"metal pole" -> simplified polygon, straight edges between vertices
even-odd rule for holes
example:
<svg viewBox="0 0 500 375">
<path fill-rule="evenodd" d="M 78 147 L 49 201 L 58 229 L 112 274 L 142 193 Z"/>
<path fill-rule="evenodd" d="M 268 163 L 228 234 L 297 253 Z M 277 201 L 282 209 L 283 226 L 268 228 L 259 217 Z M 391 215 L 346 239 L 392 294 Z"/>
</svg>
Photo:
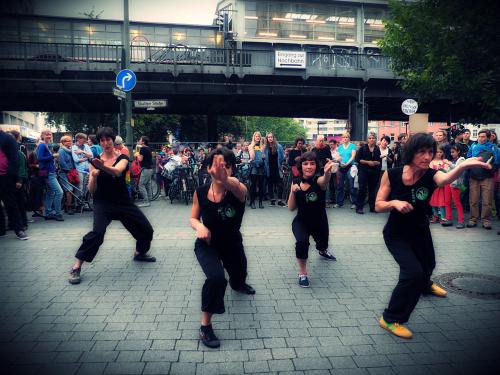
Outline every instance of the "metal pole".
<svg viewBox="0 0 500 375">
<path fill-rule="evenodd" d="M 128 69 L 130 66 L 130 42 L 129 19 L 129 0 L 124 0 L 124 18 L 122 38 L 124 52 L 123 54 L 124 58 L 124 62 L 122 65 L 122 69 Z M 127 146 L 133 147 L 133 133 L 131 125 L 132 111 L 132 106 L 131 93 L 130 91 L 126 93 L 125 106 L 125 119 L 126 141 Z"/>
<path fill-rule="evenodd" d="M 117 116 L 118 133 L 119 136 L 121 136 L 121 130 L 120 117 L 120 113 L 118 113 Z"/>
</svg>

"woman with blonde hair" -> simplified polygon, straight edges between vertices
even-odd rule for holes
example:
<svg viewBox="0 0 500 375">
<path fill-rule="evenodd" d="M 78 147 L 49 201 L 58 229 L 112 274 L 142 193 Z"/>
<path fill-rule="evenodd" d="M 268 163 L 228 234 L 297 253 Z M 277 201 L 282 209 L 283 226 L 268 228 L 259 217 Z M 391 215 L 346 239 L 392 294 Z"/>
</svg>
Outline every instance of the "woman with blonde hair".
<svg viewBox="0 0 500 375">
<path fill-rule="evenodd" d="M 283 186 L 281 166 L 285 160 L 285 156 L 283 148 L 277 141 L 272 133 L 266 133 L 265 144 L 265 158 L 264 163 L 268 184 L 268 191 L 270 202 L 270 206 L 276 206 L 276 201 L 274 198 L 274 190 L 277 189 L 277 205 L 284 208 L 286 205 L 282 200 L 283 190 Z"/>
<path fill-rule="evenodd" d="M 66 211 L 69 215 L 73 215 L 74 211 L 72 205 L 72 193 L 75 189 L 68 179 L 68 175 L 72 170 L 76 168 L 72 154 L 72 137 L 69 135 L 63 135 L 60 140 L 60 147 L 58 160 L 60 169 L 58 175 L 60 184 L 65 194 L 65 207 Z"/>
<path fill-rule="evenodd" d="M 266 158 L 265 149 L 265 145 L 260 132 L 256 131 L 252 137 L 252 141 L 248 148 L 250 157 L 250 167 L 251 165 L 250 174 L 250 205 L 252 209 L 256 209 L 255 200 L 257 193 L 257 185 L 259 192 L 259 208 L 264 208 L 262 201 L 264 196 L 264 178 L 266 173 L 264 164 Z"/>
</svg>

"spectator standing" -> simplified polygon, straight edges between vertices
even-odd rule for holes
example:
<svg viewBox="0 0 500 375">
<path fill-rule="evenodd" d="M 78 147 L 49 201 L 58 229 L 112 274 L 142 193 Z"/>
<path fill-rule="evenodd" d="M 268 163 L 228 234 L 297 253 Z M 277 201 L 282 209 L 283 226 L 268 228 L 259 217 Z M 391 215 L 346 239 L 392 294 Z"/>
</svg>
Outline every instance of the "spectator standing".
<svg viewBox="0 0 500 375">
<path fill-rule="evenodd" d="M 50 150 L 49 145 L 52 140 L 52 132 L 47 129 L 41 131 L 41 137 L 43 141 L 39 145 L 37 149 L 37 155 L 39 162 L 39 174 L 45 178 L 46 187 L 45 204 L 44 202 L 45 214 L 45 219 L 48 220 L 64 221 L 62 214 L 61 205 L 63 191 L 57 179 L 56 172 L 55 160 L 54 156 Z"/>
<path fill-rule="evenodd" d="M 452 199 L 454 203 L 457 210 L 458 220 L 457 229 L 461 229 L 465 228 L 464 219 L 464 213 L 462 205 L 460 199 L 460 190 L 463 185 L 463 176 L 461 176 L 450 184 L 445 185 L 445 189 L 449 190 L 445 195 L 450 198 L 446 200 L 446 221 L 441 224 L 444 226 L 453 226 L 452 215 Z M 465 159 L 461 154 L 462 148 L 457 144 L 451 146 L 451 151 L 452 159 L 450 164 L 449 162 L 449 169 L 450 171 L 454 169 L 460 165 Z"/>
<path fill-rule="evenodd" d="M 72 147 L 73 157 L 75 164 L 76 168 L 78 172 L 80 182 L 78 186 L 78 194 L 81 200 L 85 199 L 87 193 L 87 189 L 89 174 L 89 161 L 93 156 L 92 152 L 89 147 L 87 143 L 87 135 L 82 133 L 77 133 L 75 137 L 76 141 Z"/>
<path fill-rule="evenodd" d="M 7 216 L 11 227 L 14 231 L 18 239 L 25 240 L 29 238 L 26 234 L 23 225 L 16 198 L 17 192 L 17 184 L 19 180 L 19 151 L 17 143 L 12 134 L 0 130 L 0 200 L 3 204 L 7 212 Z M 6 227 L 4 211 L 0 203 L 0 237 L 6 236 Z"/>
<path fill-rule="evenodd" d="M 375 201 L 380 175 L 381 153 L 379 148 L 376 144 L 376 137 L 374 133 L 371 133 L 366 144 L 362 145 L 356 154 L 356 161 L 358 164 L 358 175 L 359 187 L 356 208 L 356 213 L 363 214 L 363 210 L 366 194 L 366 190 L 368 190 L 368 200 L 370 212 L 375 212 Z"/>
<path fill-rule="evenodd" d="M 28 226 L 28 221 L 26 209 L 26 200 L 28 177 L 28 171 L 27 158 L 25 154 L 21 149 L 22 136 L 19 131 L 14 130 L 9 131 L 15 139 L 17 143 L 18 147 L 19 167 L 18 174 L 18 178 L 16 182 L 16 201 L 19 214 L 23 228 L 23 230 L 26 230 Z"/>
<path fill-rule="evenodd" d="M 448 141 L 448 133 L 445 129 L 441 129 L 435 132 L 434 132 L 433 136 L 438 146 L 442 146 L 444 153 L 444 159 L 449 160 L 451 160 L 451 146 L 449 142 Z"/>
<path fill-rule="evenodd" d="M 485 163 L 491 159 L 492 169 L 474 168 L 470 170 L 470 177 L 469 184 L 470 192 L 469 196 L 470 202 L 470 218 L 467 227 L 469 228 L 476 227 L 479 216 L 479 203 L 481 200 L 481 217 L 482 227 L 488 230 L 492 229 L 491 224 L 491 208 L 494 184 L 494 172 L 500 165 L 500 153 L 498 147 L 489 141 L 491 134 L 489 130 L 481 129 L 478 133 L 478 139 L 476 143 L 472 145 L 468 152 L 467 157 L 480 157 Z"/>
<path fill-rule="evenodd" d="M 100 146 L 98 141 L 96 137 L 96 135 L 92 134 L 88 136 L 88 144 L 92 153 L 93 157 L 93 158 L 97 158 L 103 151 L 101 146 Z"/>
<path fill-rule="evenodd" d="M 318 135 L 317 140 L 316 138 L 315 146 L 312 150 L 316 155 L 319 163 L 318 170 L 318 171 L 321 175 L 323 173 L 323 169 L 327 162 L 327 159 L 331 160 L 331 151 L 329 145 L 325 144 L 325 140 L 323 135 Z"/>
<path fill-rule="evenodd" d="M 65 207 L 67 215 L 73 215 L 74 212 L 72 204 L 72 200 L 74 189 L 73 185 L 75 181 L 71 182 L 68 178 L 68 174 L 77 169 L 76 168 L 72 153 L 72 139 L 70 135 L 64 135 L 60 140 L 61 145 L 60 145 L 58 161 L 59 161 L 59 178 L 60 184 L 62 188 L 65 193 L 66 200 L 65 201 Z"/>
<path fill-rule="evenodd" d="M 285 159 L 283 147 L 277 141 L 272 133 L 267 133 L 265 143 L 265 156 L 264 163 L 268 184 L 268 191 L 270 202 L 270 206 L 275 206 L 276 204 L 281 207 L 286 207 L 286 204 L 282 201 L 283 191 L 283 176 L 281 167 Z M 277 194 L 277 204 L 274 198 L 275 190 Z"/>
<path fill-rule="evenodd" d="M 340 167 L 338 172 L 339 176 L 339 182 L 337 190 L 337 194 L 335 207 L 342 207 L 344 203 L 345 187 L 346 181 L 348 185 L 351 203 L 351 209 L 356 208 L 357 194 L 354 185 L 354 178 L 351 173 L 351 169 L 356 156 L 356 146 L 350 142 L 350 133 L 347 132 L 342 135 L 342 142 L 337 149 L 337 151 L 340 156 Z"/>
<path fill-rule="evenodd" d="M 394 156 L 393 152 L 389 146 L 390 142 L 390 137 L 386 136 L 382 136 L 380 140 L 380 145 L 379 147 L 380 151 L 381 165 L 381 169 L 380 178 L 382 177 L 383 173 L 387 170 L 391 168 L 394 160 Z"/>
<path fill-rule="evenodd" d="M 144 201 L 143 203 L 138 205 L 138 207 L 146 207 L 150 206 L 150 202 L 152 198 L 151 180 L 153 172 L 153 166 L 152 153 L 149 147 L 149 138 L 146 136 L 141 136 L 139 143 L 140 147 L 136 158 L 140 161 L 141 173 L 139 181 L 139 189 Z"/>
<path fill-rule="evenodd" d="M 300 177 L 300 173 L 298 171 L 297 166 L 297 162 L 300 158 L 300 157 L 305 151 L 305 139 L 301 137 L 299 137 L 295 139 L 294 143 L 294 147 L 289 152 L 287 162 L 290 167 L 291 167 L 291 171 L 294 177 Z"/>
<path fill-rule="evenodd" d="M 407 141 L 407 134 L 405 133 L 400 133 L 398 136 L 398 140 L 394 145 L 395 148 L 394 153 L 394 160 L 393 167 L 400 167 L 403 165 L 402 161 L 403 155 L 402 155 L 404 147 Z"/>
<path fill-rule="evenodd" d="M 265 160 L 265 145 L 260 132 L 256 131 L 253 135 L 251 144 L 249 145 L 250 165 L 250 205 L 252 209 L 256 209 L 255 203 L 255 199 L 257 196 L 257 190 L 258 188 L 259 200 L 259 208 L 263 209 L 264 188 L 265 168 L 264 164 Z"/>
<path fill-rule="evenodd" d="M 329 181 L 328 191 L 327 192 L 329 196 L 329 203 L 334 205 L 336 202 L 336 194 L 338 183 L 338 173 L 337 175 L 338 168 L 332 168 L 331 173 L 331 177 Z M 330 159 L 339 165 L 341 158 L 338 152 L 337 153 L 338 144 L 337 140 L 331 139 L 329 143 L 330 149 Z M 329 207 L 328 201 L 326 207 Z"/>
<path fill-rule="evenodd" d="M 443 186 L 437 186 L 434 190 L 429 203 L 432 208 L 433 215 L 430 223 L 440 223 L 444 226 L 448 226 L 446 219 L 446 204 L 450 199 L 447 189 Z M 449 161 L 446 159 L 444 159 L 444 149 L 442 145 L 438 145 L 433 159 L 428 166 L 432 169 L 443 172 L 447 172 L 448 168 Z"/>
<path fill-rule="evenodd" d="M 120 153 L 126 155 L 129 159 L 130 157 L 130 152 L 128 148 L 123 144 L 123 140 L 120 136 L 116 136 L 115 141 L 115 149 L 120 152 Z"/>
<path fill-rule="evenodd" d="M 44 178 L 39 176 L 39 163 L 37 155 L 37 150 L 40 143 L 40 139 L 37 139 L 36 145 L 35 149 L 28 154 L 28 168 L 30 176 L 29 187 L 29 194 L 30 208 L 33 212 L 32 217 L 43 217 L 43 193 L 45 182 Z"/>
</svg>

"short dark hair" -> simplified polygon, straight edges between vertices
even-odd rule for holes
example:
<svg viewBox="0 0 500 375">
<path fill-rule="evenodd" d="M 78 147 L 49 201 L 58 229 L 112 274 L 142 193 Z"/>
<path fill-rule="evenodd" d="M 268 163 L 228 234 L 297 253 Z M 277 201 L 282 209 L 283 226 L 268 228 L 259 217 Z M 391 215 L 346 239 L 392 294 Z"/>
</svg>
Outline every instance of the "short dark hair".
<svg viewBox="0 0 500 375">
<path fill-rule="evenodd" d="M 317 157 L 316 153 L 309 151 L 301 155 L 300 159 L 297 161 L 297 165 L 296 165 L 298 170 L 301 175 L 303 174 L 302 167 L 302 163 L 306 161 L 315 161 L 316 165 L 316 172 L 314 173 L 318 173 L 319 167 L 319 161 Z"/>
<path fill-rule="evenodd" d="M 143 143 L 147 146 L 149 145 L 149 137 L 145 136 L 142 136 L 141 138 Z"/>
<path fill-rule="evenodd" d="M 407 135 L 406 133 L 405 133 L 400 133 L 397 138 L 399 142 L 401 139 L 408 136 Z"/>
<path fill-rule="evenodd" d="M 389 145 L 391 142 L 391 140 L 389 136 L 382 136 L 380 140 L 380 141 L 385 140 L 386 140 L 386 141 Z"/>
<path fill-rule="evenodd" d="M 222 146 L 211 151 L 207 158 L 208 167 L 212 167 L 214 157 L 218 155 L 222 155 L 226 164 L 228 164 L 232 167 L 233 171 L 233 174 L 236 170 L 236 159 L 235 155 L 233 151 L 224 146 Z"/>
<path fill-rule="evenodd" d="M 402 153 L 402 162 L 404 165 L 408 165 L 412 163 L 414 157 L 417 152 L 423 149 L 432 149 L 434 156 L 436 153 L 437 145 L 435 141 L 431 135 L 426 133 L 416 133 L 409 138 L 408 142 L 404 145 Z"/>
<path fill-rule="evenodd" d="M 294 142 L 294 147 L 296 147 L 299 141 L 300 142 L 301 142 L 305 144 L 305 139 L 302 137 L 297 137 Z"/>
<path fill-rule="evenodd" d="M 490 140 L 491 134 L 490 130 L 486 129 L 482 129 L 478 131 L 478 135 L 482 133 L 485 133 L 488 140 L 489 138 Z"/>
<path fill-rule="evenodd" d="M 99 128 L 96 134 L 96 139 L 100 142 L 102 138 L 111 138 L 113 141 L 114 142 L 116 137 L 116 133 L 115 132 L 112 128 L 108 127 L 101 127 L 103 128 Z"/>
<path fill-rule="evenodd" d="M 93 143 L 91 144 L 96 145 L 100 142 L 97 139 L 96 135 L 92 134 L 88 136 L 88 139 Z"/>
<path fill-rule="evenodd" d="M 450 149 L 453 150 L 454 150 L 460 154 L 462 150 L 461 149 L 457 144 L 453 144 L 455 145 L 452 145 Z"/>
</svg>

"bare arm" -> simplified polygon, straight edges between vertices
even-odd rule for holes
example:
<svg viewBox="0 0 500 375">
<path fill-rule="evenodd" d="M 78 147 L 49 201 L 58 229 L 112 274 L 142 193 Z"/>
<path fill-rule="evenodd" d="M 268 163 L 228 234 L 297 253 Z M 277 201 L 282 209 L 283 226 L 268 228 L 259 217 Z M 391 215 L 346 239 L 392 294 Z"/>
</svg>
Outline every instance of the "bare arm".
<svg viewBox="0 0 500 375">
<path fill-rule="evenodd" d="M 328 160 L 324 167 L 324 174 L 318 178 L 317 182 L 320 187 L 323 191 L 326 191 L 328 187 L 329 181 L 331 177 L 331 172 L 334 162 L 328 159 L 326 160 Z"/>
<path fill-rule="evenodd" d="M 209 229 L 200 221 L 201 212 L 197 195 L 196 191 L 193 196 L 193 203 L 191 213 L 190 222 L 191 226 L 197 233 L 197 238 L 206 241 L 209 245 L 211 238 L 211 233 Z"/>
<path fill-rule="evenodd" d="M 249 151 L 250 160 L 254 160 L 255 158 L 255 152 L 253 142 L 249 147 L 248 151 Z"/>
<path fill-rule="evenodd" d="M 356 150 L 353 150 L 351 154 L 351 158 L 349 159 L 347 163 L 344 164 L 348 165 L 351 163 L 352 163 L 356 156 Z"/>
<path fill-rule="evenodd" d="M 439 171 L 435 173 L 433 180 L 438 186 L 442 186 L 450 183 L 455 180 L 467 169 L 479 167 L 486 169 L 492 169 L 492 167 L 489 163 L 485 163 L 480 160 L 480 158 L 469 158 L 461 163 L 453 169 L 446 173 Z"/>
<path fill-rule="evenodd" d="M 296 197 L 295 195 L 298 190 L 300 190 L 300 186 L 297 184 L 292 184 L 291 187 L 289 196 L 288 201 L 288 207 L 290 211 L 294 211 L 297 208 L 296 203 Z"/>
<path fill-rule="evenodd" d="M 88 189 L 91 194 L 94 194 L 97 188 L 97 177 L 100 172 L 100 171 L 95 168 L 91 165 L 90 164 L 90 169 L 88 185 Z"/>
<path fill-rule="evenodd" d="M 375 208 L 377 212 L 386 212 L 395 209 L 402 213 L 407 213 L 413 210 L 413 206 L 409 202 L 397 200 L 388 200 L 391 190 L 390 182 L 387 170 L 383 175 L 378 193 L 376 199 Z"/>
<path fill-rule="evenodd" d="M 128 165 L 128 161 L 127 159 L 123 159 L 114 166 L 106 166 L 101 159 L 93 159 L 92 162 L 94 166 L 98 169 L 103 171 L 113 176 L 118 177 L 124 172 Z"/>
<path fill-rule="evenodd" d="M 245 202 L 247 194 L 247 190 L 246 186 L 239 181 L 236 177 L 228 177 L 226 182 L 224 183 L 224 187 L 235 195 L 240 202 Z"/>
</svg>

